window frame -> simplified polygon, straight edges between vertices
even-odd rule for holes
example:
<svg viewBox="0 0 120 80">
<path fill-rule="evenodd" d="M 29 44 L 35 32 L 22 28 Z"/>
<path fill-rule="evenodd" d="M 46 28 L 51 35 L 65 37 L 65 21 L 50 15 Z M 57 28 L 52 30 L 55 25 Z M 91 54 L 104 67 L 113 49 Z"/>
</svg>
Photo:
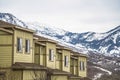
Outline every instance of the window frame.
<svg viewBox="0 0 120 80">
<path fill-rule="evenodd" d="M 68 67 L 69 59 L 68 60 L 68 55 L 65 55 L 64 58 L 64 66 L 67 67 Z"/>
<path fill-rule="evenodd" d="M 49 49 L 49 61 L 54 61 L 54 50 L 53 49 Z"/>
<path fill-rule="evenodd" d="M 80 71 L 85 71 L 85 62 L 84 61 L 80 61 Z"/>
<path fill-rule="evenodd" d="M 25 53 L 30 53 L 30 40 L 29 39 L 25 39 Z M 26 42 L 27 41 L 29 42 Z"/>
<path fill-rule="evenodd" d="M 23 38 L 19 37 L 17 37 L 17 45 L 16 49 L 18 53 L 22 53 L 23 51 Z M 19 43 L 18 41 L 19 39 Z"/>
</svg>

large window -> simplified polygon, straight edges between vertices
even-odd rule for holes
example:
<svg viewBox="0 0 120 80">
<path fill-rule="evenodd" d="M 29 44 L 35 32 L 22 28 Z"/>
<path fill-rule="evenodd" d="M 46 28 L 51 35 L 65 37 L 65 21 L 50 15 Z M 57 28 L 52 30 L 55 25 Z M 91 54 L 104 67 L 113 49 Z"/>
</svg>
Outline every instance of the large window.
<svg viewBox="0 0 120 80">
<path fill-rule="evenodd" d="M 64 66 L 68 66 L 68 56 L 64 56 Z"/>
<path fill-rule="evenodd" d="M 22 38 L 17 38 L 17 50 L 18 52 L 22 52 Z"/>
<path fill-rule="evenodd" d="M 83 71 L 85 70 L 85 63 L 82 61 L 80 61 L 80 70 Z"/>
<path fill-rule="evenodd" d="M 30 53 L 30 40 L 26 40 L 25 43 L 26 47 L 25 45 L 25 51 L 26 53 Z"/>
<path fill-rule="evenodd" d="M 54 50 L 53 49 L 49 49 L 49 59 L 50 61 L 54 61 Z"/>
</svg>

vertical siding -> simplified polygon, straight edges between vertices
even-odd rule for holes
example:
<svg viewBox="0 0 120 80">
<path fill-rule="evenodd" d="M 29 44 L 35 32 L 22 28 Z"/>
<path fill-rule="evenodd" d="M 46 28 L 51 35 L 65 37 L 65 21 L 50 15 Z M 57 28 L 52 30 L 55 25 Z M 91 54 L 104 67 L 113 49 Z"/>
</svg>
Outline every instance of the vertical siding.
<svg viewBox="0 0 120 80">
<path fill-rule="evenodd" d="M 78 75 L 78 60 L 76 58 L 74 61 L 75 66 L 74 67 L 74 74 L 77 75 Z"/>
<path fill-rule="evenodd" d="M 38 44 L 35 44 L 35 50 L 34 54 L 35 54 L 34 58 L 34 62 L 37 64 L 44 65 L 44 56 L 45 52 L 44 54 L 45 50 L 45 47 Z"/>
<path fill-rule="evenodd" d="M 56 69 L 62 70 L 62 53 L 56 52 Z M 61 51 L 62 51 L 62 50 L 61 49 Z"/>
<path fill-rule="evenodd" d="M 15 45 L 14 52 L 14 63 L 17 62 L 24 62 L 33 63 L 34 61 L 33 48 L 33 34 L 31 33 L 19 30 L 15 30 L 14 34 L 15 32 L 14 37 L 15 44 L 13 45 Z M 17 39 L 18 37 L 22 38 L 23 45 L 22 43 L 23 47 L 22 46 L 23 50 L 21 53 L 17 52 Z M 30 40 L 30 53 L 25 53 L 25 40 L 28 39 Z"/>
<path fill-rule="evenodd" d="M 40 46 L 36 44 L 35 45 L 35 49 L 34 47 L 35 50 L 34 55 L 35 53 L 34 57 L 34 61 L 36 64 L 40 64 Z"/>
<path fill-rule="evenodd" d="M 70 71 L 73 75 L 74 73 L 74 60 L 75 59 L 71 58 L 70 65 Z"/>
<path fill-rule="evenodd" d="M 40 48 L 40 65 L 44 65 L 44 58 L 45 54 L 44 56 L 45 52 L 45 48 L 46 47 L 42 46 Z"/>
</svg>

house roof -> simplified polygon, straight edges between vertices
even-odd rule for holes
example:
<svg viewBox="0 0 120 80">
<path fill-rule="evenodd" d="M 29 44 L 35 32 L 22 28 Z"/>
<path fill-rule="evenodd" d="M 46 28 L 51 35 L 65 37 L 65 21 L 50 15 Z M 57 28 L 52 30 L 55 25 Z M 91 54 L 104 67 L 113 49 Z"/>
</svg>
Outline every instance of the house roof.
<svg viewBox="0 0 120 80">
<path fill-rule="evenodd" d="M 34 33 L 34 37 L 38 38 L 38 41 L 43 42 L 48 42 L 52 43 L 57 44 L 57 41 L 47 38 L 43 37 L 44 36 L 35 35 Z"/>
<path fill-rule="evenodd" d="M 55 48 L 59 49 L 71 51 L 71 49 L 61 45 L 57 44 L 57 47 Z"/>
<path fill-rule="evenodd" d="M 47 46 L 43 43 L 35 41 L 35 43 L 42 46 Z"/>
<path fill-rule="evenodd" d="M 70 73 L 68 72 L 57 69 L 55 69 L 47 68 L 47 70 L 48 74 L 55 75 L 70 75 Z"/>
<path fill-rule="evenodd" d="M 72 78 L 77 79 L 81 79 L 81 77 L 76 75 L 71 74 L 70 73 L 69 78 L 71 78 L 74 79 Z"/>
<path fill-rule="evenodd" d="M 88 56 L 84 54 L 78 52 L 72 51 L 71 52 L 71 56 L 80 57 L 84 57 L 88 58 Z"/>
<path fill-rule="evenodd" d="M 0 30 L 1 30 L 8 33 L 13 34 L 13 32 L 9 30 L 2 28 L 0 28 Z"/>
<path fill-rule="evenodd" d="M 41 65 L 33 63 L 26 63 L 20 62 L 16 62 L 16 63 L 12 65 L 12 69 L 30 69 L 34 70 L 38 69 L 42 70 L 46 70 L 47 68 Z"/>
<path fill-rule="evenodd" d="M 0 20 L 0 28 L 12 28 L 21 30 L 33 33 L 36 31 L 26 28 L 24 28 L 20 26 L 9 23 L 4 21 Z"/>
</svg>

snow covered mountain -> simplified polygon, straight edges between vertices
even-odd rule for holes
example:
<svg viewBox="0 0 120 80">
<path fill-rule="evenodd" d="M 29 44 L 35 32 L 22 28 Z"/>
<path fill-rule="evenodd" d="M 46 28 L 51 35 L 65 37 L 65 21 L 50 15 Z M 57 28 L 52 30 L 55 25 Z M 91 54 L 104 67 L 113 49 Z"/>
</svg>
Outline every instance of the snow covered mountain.
<svg viewBox="0 0 120 80">
<path fill-rule="evenodd" d="M 36 31 L 36 34 L 50 38 L 58 41 L 62 43 L 64 43 L 64 45 L 68 45 L 68 46 L 72 47 L 77 50 L 86 51 L 87 54 L 89 50 L 91 52 L 94 52 L 104 54 L 108 56 L 115 56 L 120 57 L 120 26 L 117 27 L 105 33 L 86 32 L 84 33 L 75 33 L 67 31 L 53 27 L 48 25 L 37 23 L 26 23 L 18 19 L 14 16 L 12 14 L 6 13 L 0 13 L 0 20 L 6 21 L 6 22 L 21 26 L 32 29 Z"/>
</svg>

